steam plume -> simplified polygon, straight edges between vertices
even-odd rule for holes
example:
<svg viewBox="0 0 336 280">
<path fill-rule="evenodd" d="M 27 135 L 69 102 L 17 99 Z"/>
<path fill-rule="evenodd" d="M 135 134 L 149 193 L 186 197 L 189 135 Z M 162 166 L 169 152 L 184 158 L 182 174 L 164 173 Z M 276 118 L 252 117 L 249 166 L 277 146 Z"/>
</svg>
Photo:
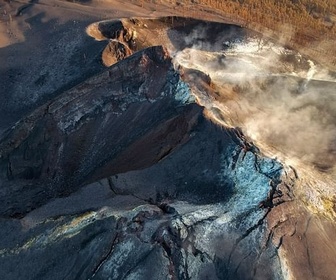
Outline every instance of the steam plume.
<svg viewBox="0 0 336 280">
<path fill-rule="evenodd" d="M 215 47 L 212 51 L 207 43 L 204 47 L 199 38 L 204 36 L 204 31 L 199 33 L 194 32 L 186 39 L 189 44 L 192 40 L 191 36 L 195 36 L 196 43 L 190 48 L 176 54 L 176 62 L 188 68 L 195 68 L 209 74 L 213 81 L 217 85 L 220 96 L 211 101 L 205 101 L 204 97 L 200 99 L 209 110 L 216 108 L 221 110 L 225 121 L 241 127 L 247 135 L 257 142 L 263 143 L 281 153 L 309 164 L 325 172 L 333 170 L 336 160 L 336 79 L 327 71 L 294 51 L 286 49 L 269 41 L 254 37 L 242 40 L 233 38 L 223 41 L 216 41 Z"/>
</svg>

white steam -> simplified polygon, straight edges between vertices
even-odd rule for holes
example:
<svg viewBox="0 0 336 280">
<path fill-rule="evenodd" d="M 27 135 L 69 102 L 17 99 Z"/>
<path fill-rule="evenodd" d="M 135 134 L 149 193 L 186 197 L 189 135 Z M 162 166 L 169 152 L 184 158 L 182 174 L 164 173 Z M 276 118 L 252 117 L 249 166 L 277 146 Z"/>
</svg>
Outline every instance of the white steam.
<svg viewBox="0 0 336 280">
<path fill-rule="evenodd" d="M 198 100 L 211 111 L 220 111 L 224 122 L 241 127 L 247 135 L 257 142 L 265 144 L 278 152 L 297 159 L 325 171 L 332 169 L 336 162 L 336 79 L 327 71 L 293 51 L 258 38 L 218 41 L 214 50 L 204 43 L 200 43 L 199 36 L 204 37 L 203 33 L 194 32 L 187 39 L 190 44 L 192 36 L 196 36 L 196 43 L 191 47 L 176 54 L 175 58 L 176 62 L 187 68 L 197 69 L 209 75 L 217 88 L 219 95 L 210 99 L 203 96 L 198 96 Z M 222 50 L 217 46 L 223 46 Z"/>
</svg>

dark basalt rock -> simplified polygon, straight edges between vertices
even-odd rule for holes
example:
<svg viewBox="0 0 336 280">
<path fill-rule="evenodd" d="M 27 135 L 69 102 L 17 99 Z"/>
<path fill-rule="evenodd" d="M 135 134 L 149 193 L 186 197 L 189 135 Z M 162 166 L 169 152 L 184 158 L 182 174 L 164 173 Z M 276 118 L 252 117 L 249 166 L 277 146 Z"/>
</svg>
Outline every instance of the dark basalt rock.
<svg viewBox="0 0 336 280">
<path fill-rule="evenodd" d="M 253 253 L 265 230 L 266 210 L 258 208 L 258 203 L 268 195 L 270 177 L 278 180 L 282 167 L 276 161 L 265 159 L 258 154 L 243 149 L 243 138 L 237 131 L 218 126 L 204 116 L 202 107 L 191 101 L 190 88 L 199 86 L 203 91 L 211 90 L 209 77 L 196 71 L 185 70 L 183 76 L 189 84 L 183 81 L 179 72 L 174 69 L 167 51 L 161 47 L 152 47 L 136 53 L 37 109 L 7 132 L 0 143 L 1 159 L 1 217 L 24 217 L 20 220 L 29 230 L 22 241 L 18 235 L 6 243 L 1 266 L 8 280 L 22 278 L 23 269 L 12 273 L 12 264 L 23 261 L 30 269 L 25 270 L 26 279 L 40 278 L 55 279 L 63 278 L 72 279 L 165 279 L 169 277 L 176 279 L 202 279 L 206 277 L 222 279 L 231 279 L 259 273 L 264 261 L 251 267 L 246 263 L 239 265 L 247 254 L 255 263 L 261 253 Z M 74 192 L 91 182 L 96 190 L 104 188 L 102 202 L 92 204 L 95 198 L 81 198 L 88 204 L 70 209 L 67 201 L 77 196 Z M 49 207 L 61 217 L 39 225 L 38 218 L 50 214 Z M 278 259 L 271 262 L 274 267 L 267 275 L 277 275 Z M 64 260 L 61 250 L 72 247 Z M 247 202 L 248 192 L 254 192 L 253 201 Z M 63 211 L 70 211 L 73 215 L 63 219 Z M 269 246 L 266 254 L 273 254 L 273 247 Z M 231 217 L 225 222 L 220 222 L 224 216 Z M 18 226 L 16 221 L 12 219 L 11 226 Z M 246 239 L 251 244 L 241 246 Z M 119 205 L 114 211 L 112 205 Z M 80 257 L 74 253 L 79 250 Z M 78 197 L 83 197 L 79 190 Z M 231 240 L 229 245 L 225 240 Z"/>
<path fill-rule="evenodd" d="M 195 115 L 202 110 L 194 104 L 182 106 L 174 98 L 179 82 L 179 74 L 174 70 L 169 56 L 162 47 L 153 47 L 136 54 L 129 59 L 122 62 L 66 92 L 58 98 L 39 108 L 8 131 L 0 143 L 1 169 L 2 179 L 1 214 L 8 216 L 29 211 L 31 203 L 35 207 L 55 196 L 66 195 L 78 189 L 83 183 L 93 181 L 113 174 L 146 167 L 163 158 L 167 151 L 174 149 L 182 142 L 187 140 L 186 136 L 196 120 Z"/>
</svg>

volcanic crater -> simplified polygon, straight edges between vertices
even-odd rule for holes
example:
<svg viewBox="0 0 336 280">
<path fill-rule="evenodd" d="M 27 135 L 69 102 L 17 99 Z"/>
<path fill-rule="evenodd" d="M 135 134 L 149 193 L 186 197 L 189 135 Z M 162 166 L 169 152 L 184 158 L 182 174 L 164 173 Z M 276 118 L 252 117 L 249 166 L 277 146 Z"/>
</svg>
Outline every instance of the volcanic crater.
<svg viewBox="0 0 336 280">
<path fill-rule="evenodd" d="M 334 207 L 335 113 L 330 103 L 335 99 L 333 92 L 335 80 L 330 73 L 318 76 L 323 67 L 310 59 L 262 35 L 239 26 L 180 17 L 136 18 L 101 21 L 88 25 L 85 32 L 100 44 L 90 49 L 104 66 L 62 91 L 51 92 L 32 105 L 21 104 L 23 115 L 16 123 L 2 132 L 0 143 L 0 210 L 1 218 L 0 237 L 1 273 L 7 279 L 60 279 L 331 279 L 335 265 Z M 42 75 L 36 86 L 53 82 L 47 75 Z M 323 120 L 314 120 L 319 107 L 325 108 Z M 313 142 L 322 142 L 324 149 L 312 150 Z M 316 88 L 324 92 L 324 98 L 316 101 Z M 328 133 L 321 136 L 317 127 L 323 126 Z M 295 139 L 287 135 L 288 131 L 300 135 Z"/>
</svg>

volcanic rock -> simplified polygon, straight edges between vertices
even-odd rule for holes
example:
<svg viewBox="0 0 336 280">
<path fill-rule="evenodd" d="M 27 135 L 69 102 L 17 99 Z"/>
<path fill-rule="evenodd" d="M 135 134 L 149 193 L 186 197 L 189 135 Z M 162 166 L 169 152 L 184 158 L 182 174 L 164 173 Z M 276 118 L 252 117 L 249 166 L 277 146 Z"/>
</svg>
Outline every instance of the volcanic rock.
<svg viewBox="0 0 336 280">
<path fill-rule="evenodd" d="M 331 216 L 318 215 L 312 212 L 297 190 L 304 182 L 299 171 L 262 152 L 240 128 L 224 125 L 227 116 L 217 108 L 202 105 L 202 100 L 219 101 L 217 88 L 207 73 L 174 64 L 170 53 L 198 44 L 200 50 L 219 50 L 228 38 L 240 39 L 247 31 L 239 27 L 172 17 L 157 19 L 127 19 L 100 22 L 88 26 L 87 33 L 98 40 L 108 40 L 101 59 L 108 68 L 94 67 L 95 74 L 86 76 L 73 87 L 68 86 L 62 93 L 51 90 L 41 105 L 34 103 L 34 110 L 0 135 L 0 266 L 3 279 L 288 279 L 332 279 L 334 264 L 335 245 L 332 197 L 328 200 Z M 206 32 L 191 39 L 198 28 L 208 31 L 212 28 L 221 34 Z M 49 79 L 42 75 L 38 84 L 42 85 Z M 211 46 L 207 41 L 217 42 L 218 37 L 223 41 Z"/>
</svg>

